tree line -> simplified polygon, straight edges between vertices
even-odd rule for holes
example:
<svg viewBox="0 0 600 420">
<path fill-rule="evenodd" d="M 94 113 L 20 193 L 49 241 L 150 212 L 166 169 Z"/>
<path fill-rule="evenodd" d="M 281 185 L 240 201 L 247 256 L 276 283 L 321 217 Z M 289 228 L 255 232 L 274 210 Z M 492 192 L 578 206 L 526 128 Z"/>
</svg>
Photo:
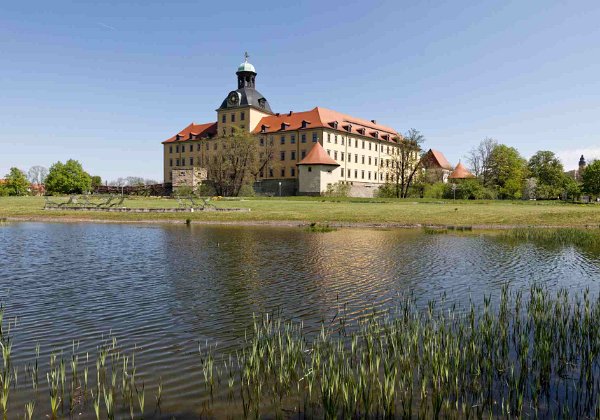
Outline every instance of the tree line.
<svg viewBox="0 0 600 420">
<path fill-rule="evenodd" d="M 579 175 L 578 179 L 566 173 L 562 163 L 553 151 L 545 150 L 538 151 L 527 160 L 519 152 L 516 148 L 505 145 L 492 138 L 485 138 L 480 144 L 471 150 L 467 157 L 467 161 L 476 178 L 473 182 L 477 182 L 492 195 L 500 199 L 575 199 L 583 194 L 594 195 L 600 195 L 600 183 L 598 177 L 600 173 L 600 161 L 591 162 Z"/>
<path fill-rule="evenodd" d="M 542 150 L 537 152 L 528 160 L 523 157 L 516 148 L 503 144 L 492 138 L 485 138 L 467 154 L 467 165 L 475 177 L 443 184 L 438 177 L 431 177 L 424 165 L 422 145 L 426 138 L 417 130 L 412 129 L 407 132 L 398 145 L 399 152 L 391 157 L 391 165 L 387 170 L 387 183 L 379 189 L 379 196 L 403 198 L 413 196 L 441 198 L 481 199 L 575 199 L 584 194 L 595 196 L 600 196 L 600 161 L 593 161 L 580 173 L 577 179 L 565 172 L 562 162 L 552 151 Z M 416 159 L 410 154 L 417 149 L 421 155 L 421 159 Z"/>
<path fill-rule="evenodd" d="M 27 174 L 23 171 L 15 167 L 10 168 L 3 181 L 0 185 L 0 196 L 19 196 L 28 195 L 35 192 L 33 189 L 43 185 L 43 192 L 50 194 L 82 194 L 91 191 L 96 185 L 100 185 L 103 182 L 99 176 L 92 176 L 86 172 L 78 161 L 70 159 L 64 163 L 59 161 L 54 164 L 48 169 L 42 166 L 34 166 L 27 171 Z"/>
</svg>

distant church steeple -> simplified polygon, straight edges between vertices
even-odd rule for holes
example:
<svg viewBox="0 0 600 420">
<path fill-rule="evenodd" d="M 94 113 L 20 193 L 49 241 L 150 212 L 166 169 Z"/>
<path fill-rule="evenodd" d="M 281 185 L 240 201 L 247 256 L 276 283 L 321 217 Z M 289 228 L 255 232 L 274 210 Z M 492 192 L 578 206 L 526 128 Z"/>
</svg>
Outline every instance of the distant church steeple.
<svg viewBox="0 0 600 420">
<path fill-rule="evenodd" d="M 579 169 L 581 170 L 585 169 L 586 165 L 586 161 L 583 155 L 581 155 L 581 157 L 579 161 Z"/>
<path fill-rule="evenodd" d="M 238 89 L 246 88 L 255 88 L 255 79 L 257 74 L 253 65 L 248 62 L 249 54 L 245 51 L 244 58 L 244 62 L 239 65 L 236 73 L 238 77 Z"/>
</svg>

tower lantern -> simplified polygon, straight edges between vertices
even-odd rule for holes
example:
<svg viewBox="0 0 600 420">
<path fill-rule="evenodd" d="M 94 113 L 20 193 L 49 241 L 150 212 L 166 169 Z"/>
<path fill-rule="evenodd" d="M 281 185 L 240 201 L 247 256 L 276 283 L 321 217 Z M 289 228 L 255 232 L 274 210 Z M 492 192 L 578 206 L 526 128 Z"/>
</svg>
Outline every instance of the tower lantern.
<svg viewBox="0 0 600 420">
<path fill-rule="evenodd" d="M 238 77 L 238 89 L 246 87 L 251 88 L 255 88 L 255 79 L 257 74 L 253 65 L 248 62 L 249 54 L 245 51 L 244 58 L 244 62 L 239 65 L 236 73 Z"/>
</svg>

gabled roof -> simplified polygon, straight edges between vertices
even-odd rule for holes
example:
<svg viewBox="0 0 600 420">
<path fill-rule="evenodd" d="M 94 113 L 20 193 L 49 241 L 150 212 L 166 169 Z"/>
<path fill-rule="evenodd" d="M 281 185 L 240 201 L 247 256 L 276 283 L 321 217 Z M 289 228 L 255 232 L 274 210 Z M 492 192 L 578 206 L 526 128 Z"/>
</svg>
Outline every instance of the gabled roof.
<svg viewBox="0 0 600 420">
<path fill-rule="evenodd" d="M 189 140 L 199 138 L 211 137 L 217 134 L 217 122 L 211 122 L 213 123 L 198 124 L 192 123 L 175 135 L 164 141 L 161 143 L 183 142 Z M 190 133 L 193 138 L 190 139 Z"/>
<path fill-rule="evenodd" d="M 450 179 L 458 179 L 475 178 L 475 174 L 474 176 L 463 164 L 459 162 L 454 170 L 448 177 Z"/>
<path fill-rule="evenodd" d="M 335 160 L 330 157 L 319 142 L 316 142 L 311 149 L 304 159 L 297 164 L 300 165 L 323 165 L 340 166 Z"/>
<path fill-rule="evenodd" d="M 449 170 L 453 170 L 453 166 L 449 162 L 443 154 L 442 152 L 432 149 L 430 149 L 423 157 L 425 163 L 425 167 L 429 169 L 432 168 L 439 168 Z"/>
<path fill-rule="evenodd" d="M 263 117 L 259 122 L 253 132 L 254 134 L 265 133 L 275 133 L 296 130 L 319 128 L 325 128 L 343 132 L 349 132 L 357 135 L 361 135 L 395 142 L 402 137 L 397 131 L 390 127 L 375 123 L 335 111 L 320 107 L 316 107 L 308 111 L 279 114 Z M 285 129 L 282 131 L 282 123 L 286 124 Z M 303 121 L 306 123 L 303 128 Z"/>
</svg>

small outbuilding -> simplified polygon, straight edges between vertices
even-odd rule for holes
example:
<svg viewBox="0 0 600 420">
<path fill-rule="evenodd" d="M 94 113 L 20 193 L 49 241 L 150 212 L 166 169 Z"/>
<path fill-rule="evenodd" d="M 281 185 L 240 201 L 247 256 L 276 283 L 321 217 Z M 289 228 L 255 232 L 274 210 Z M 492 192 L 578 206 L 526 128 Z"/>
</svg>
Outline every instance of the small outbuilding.
<svg viewBox="0 0 600 420">
<path fill-rule="evenodd" d="M 461 162 L 459 162 L 456 167 L 453 171 L 448 177 L 448 179 L 453 180 L 470 179 L 475 178 L 475 174 L 474 176 Z"/>
<path fill-rule="evenodd" d="M 449 176 L 453 169 L 453 167 L 446 158 L 442 152 L 430 148 L 422 157 L 422 163 L 428 182 L 447 182 Z"/>
<path fill-rule="evenodd" d="M 326 191 L 329 184 L 334 184 L 339 178 L 339 168 L 340 164 L 330 157 L 319 142 L 316 142 L 307 155 L 298 164 L 298 193 L 305 195 L 319 195 Z"/>
</svg>

